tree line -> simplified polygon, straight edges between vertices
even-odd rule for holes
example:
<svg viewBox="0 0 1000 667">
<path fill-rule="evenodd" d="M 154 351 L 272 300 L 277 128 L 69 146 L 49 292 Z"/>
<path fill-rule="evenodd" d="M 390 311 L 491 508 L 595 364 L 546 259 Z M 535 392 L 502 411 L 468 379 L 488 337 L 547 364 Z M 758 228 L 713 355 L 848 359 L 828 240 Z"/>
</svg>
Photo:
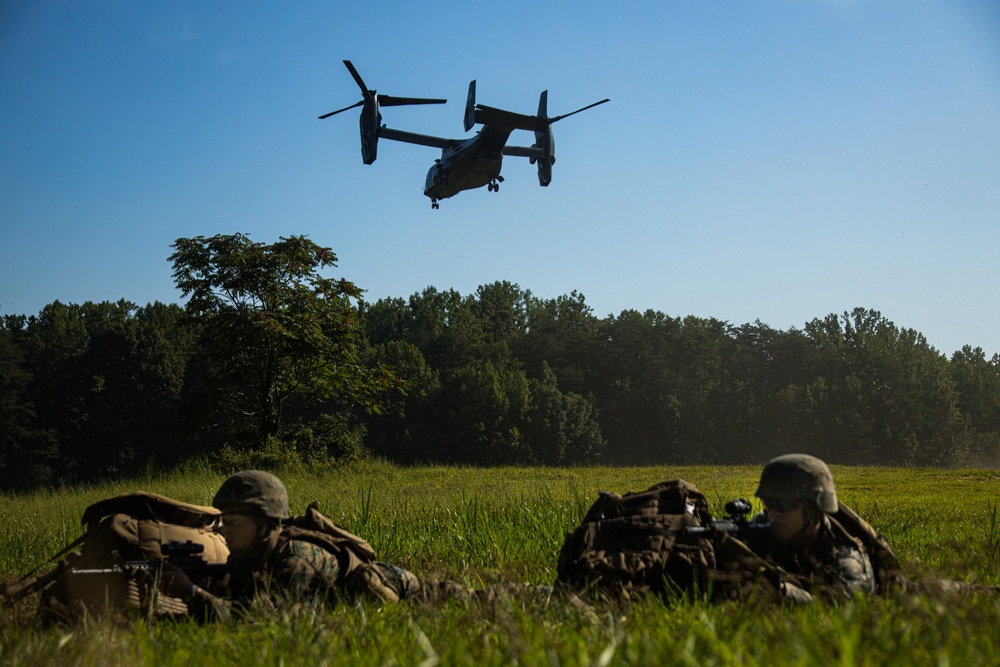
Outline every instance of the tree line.
<svg viewBox="0 0 1000 667">
<path fill-rule="evenodd" d="M 127 301 L 76 304 L 50 303 L 36 315 L 6 315 L 0 333 L 0 489 L 15 490 L 131 475 L 199 458 L 224 468 L 327 464 L 373 453 L 401 463 L 434 462 L 472 464 L 647 464 L 752 463 L 789 451 L 808 452 L 835 463 L 902 465 L 994 465 L 1000 461 L 1000 354 L 987 359 L 982 349 L 966 346 L 947 358 L 912 329 L 900 328 L 873 309 L 824 316 L 783 332 L 760 322 L 737 325 L 711 318 L 673 317 L 651 310 L 596 317 L 580 293 L 542 299 L 508 281 L 482 285 L 471 295 L 429 287 L 409 297 L 366 302 L 350 280 L 324 278 L 320 272 L 337 264 L 332 250 L 295 236 L 267 245 L 239 235 L 177 239 L 170 260 L 186 305 L 154 303 L 141 307 Z"/>
</svg>

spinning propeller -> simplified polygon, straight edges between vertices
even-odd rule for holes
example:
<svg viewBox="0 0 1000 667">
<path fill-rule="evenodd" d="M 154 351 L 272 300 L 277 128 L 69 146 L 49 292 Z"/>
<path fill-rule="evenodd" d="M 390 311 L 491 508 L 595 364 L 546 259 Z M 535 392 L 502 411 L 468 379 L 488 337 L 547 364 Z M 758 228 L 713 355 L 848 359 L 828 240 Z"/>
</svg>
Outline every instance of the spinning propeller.
<svg viewBox="0 0 1000 667">
<path fill-rule="evenodd" d="M 318 119 L 324 119 L 354 108 L 362 107 L 360 119 L 361 139 L 361 147 L 364 164 L 370 164 L 375 161 L 377 154 L 378 133 L 381 121 L 379 110 L 380 106 L 393 106 L 435 104 L 442 104 L 447 101 L 443 99 L 401 97 L 386 95 L 380 95 L 373 89 L 369 89 L 352 63 L 344 59 L 344 63 L 362 92 L 363 98 L 355 104 L 321 115 Z"/>
</svg>

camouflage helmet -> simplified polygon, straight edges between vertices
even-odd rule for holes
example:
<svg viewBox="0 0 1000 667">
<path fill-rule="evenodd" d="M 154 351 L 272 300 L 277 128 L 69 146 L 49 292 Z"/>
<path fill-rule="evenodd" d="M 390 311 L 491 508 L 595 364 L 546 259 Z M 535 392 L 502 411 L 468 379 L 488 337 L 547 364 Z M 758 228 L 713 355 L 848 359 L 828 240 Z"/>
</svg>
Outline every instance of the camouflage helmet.
<svg viewBox="0 0 1000 667">
<path fill-rule="evenodd" d="M 219 489 L 212 502 L 213 507 L 224 511 L 228 505 L 248 505 L 258 509 L 264 516 L 280 519 L 290 518 L 290 512 L 287 492 L 281 480 L 267 472 L 252 470 L 237 473 L 228 478 Z"/>
<path fill-rule="evenodd" d="M 826 463 L 813 456 L 802 454 L 789 454 L 774 458 L 764 466 L 755 496 L 764 499 L 792 499 L 807 500 L 815 503 L 822 512 L 837 512 L 839 507 L 832 475 Z"/>
</svg>

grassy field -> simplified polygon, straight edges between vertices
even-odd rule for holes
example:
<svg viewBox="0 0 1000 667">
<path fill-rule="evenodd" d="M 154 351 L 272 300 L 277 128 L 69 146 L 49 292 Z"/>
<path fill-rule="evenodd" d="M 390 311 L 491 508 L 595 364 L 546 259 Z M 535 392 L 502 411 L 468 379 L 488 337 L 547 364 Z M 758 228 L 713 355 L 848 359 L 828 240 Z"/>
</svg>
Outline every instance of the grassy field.
<svg viewBox="0 0 1000 667">
<path fill-rule="evenodd" d="M 645 664 L 722 665 L 1000 665 L 1000 594 L 980 593 L 922 595 L 902 593 L 880 598 L 859 599 L 841 605 L 786 608 L 663 602 L 653 599 L 577 607 L 562 600 L 512 599 L 389 606 L 358 604 L 296 616 L 262 615 L 234 626 L 201 626 L 191 623 L 95 622 L 72 629 L 38 629 L 33 616 L 36 598 L 6 609 L 0 622 L 0 665 L 257 665 L 495 665 L 641 665 Z M 576 525 L 599 490 L 643 489 L 662 479 L 681 477 L 699 485 L 718 515 L 727 499 L 752 495 L 760 469 L 747 467 L 621 468 L 401 468 L 374 462 L 319 474 L 283 473 L 295 513 L 312 501 L 343 526 L 367 538 L 384 559 L 426 575 L 451 578 L 476 587 L 502 581 L 553 582 L 557 556 L 565 532 Z M 911 578 L 940 577 L 991 584 L 1000 583 L 1000 471 L 833 467 L 841 500 L 857 509 L 891 541 Z M 88 504 L 109 496 L 141 489 L 207 505 L 224 477 L 198 469 L 168 475 L 83 489 L 0 497 L 0 578 L 7 580 L 43 562 L 80 533 L 79 516 Z"/>
</svg>

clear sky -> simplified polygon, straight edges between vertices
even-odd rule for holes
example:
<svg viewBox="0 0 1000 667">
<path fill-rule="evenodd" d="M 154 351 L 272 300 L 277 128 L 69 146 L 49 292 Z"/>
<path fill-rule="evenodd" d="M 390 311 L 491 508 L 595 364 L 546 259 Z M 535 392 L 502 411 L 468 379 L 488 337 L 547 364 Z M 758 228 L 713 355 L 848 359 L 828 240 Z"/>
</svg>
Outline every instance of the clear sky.
<svg viewBox="0 0 1000 667">
<path fill-rule="evenodd" d="M 262 243 L 301 233 L 339 255 L 336 271 L 366 290 L 366 299 L 408 296 L 428 286 L 470 294 L 480 285 L 506 279 L 546 299 L 579 290 L 600 318 L 630 308 L 787 328 L 858 307 L 877 309 L 899 327 L 916 329 L 946 355 L 967 344 L 1000 354 L 1000 3 L 993 0 L 669 0 L 622 2 L 371 2 L 54 1 L 2 0 L 0 9 L 0 313 L 36 314 L 47 303 L 116 300 L 181 302 L 167 258 L 177 237 L 243 232 Z M 360 100 L 360 92 L 341 61 L 351 59 L 369 86 L 389 95 L 447 97 L 447 106 L 383 108 L 384 122 L 397 129 L 460 138 L 467 82 L 476 78 L 479 103 L 533 114 L 540 90 L 549 89 L 549 115 L 565 113 L 608 96 L 613 101 L 554 125 L 558 148 L 552 185 L 542 189 L 527 159 L 506 157 L 501 190 L 464 192 L 433 210 L 420 188 L 437 149 L 383 141 L 375 165 L 361 164 L 356 110 L 321 121 L 316 116 Z M 511 143 L 531 145 L 531 134 L 515 131 Z"/>
</svg>

